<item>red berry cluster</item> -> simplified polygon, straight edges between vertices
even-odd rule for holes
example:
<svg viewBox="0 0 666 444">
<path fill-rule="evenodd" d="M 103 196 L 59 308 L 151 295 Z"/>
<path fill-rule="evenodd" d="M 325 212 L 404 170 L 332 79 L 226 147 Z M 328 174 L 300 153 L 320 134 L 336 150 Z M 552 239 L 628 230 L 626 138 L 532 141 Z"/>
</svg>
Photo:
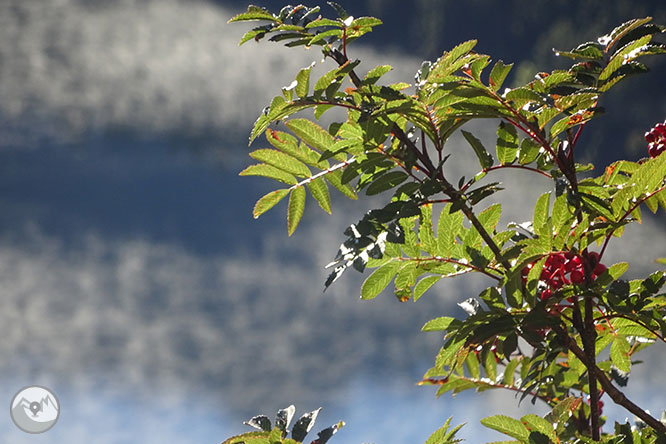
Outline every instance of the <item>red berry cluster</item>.
<svg viewBox="0 0 666 444">
<path fill-rule="evenodd" d="M 645 139 L 648 143 L 648 152 L 650 157 L 654 158 L 658 156 L 666 150 L 666 120 L 662 123 L 657 123 L 651 130 L 645 133 Z"/>
<path fill-rule="evenodd" d="M 547 286 L 541 292 L 541 299 L 545 300 L 551 297 L 553 293 L 568 284 L 585 284 L 584 257 L 571 252 L 564 253 L 554 253 L 548 256 L 541 271 L 540 280 Z M 587 261 L 591 270 L 592 281 L 607 270 L 606 266 L 600 263 L 599 253 L 591 252 L 586 255 Z M 526 282 L 530 270 L 534 264 L 530 264 L 522 270 L 523 281 Z"/>
</svg>

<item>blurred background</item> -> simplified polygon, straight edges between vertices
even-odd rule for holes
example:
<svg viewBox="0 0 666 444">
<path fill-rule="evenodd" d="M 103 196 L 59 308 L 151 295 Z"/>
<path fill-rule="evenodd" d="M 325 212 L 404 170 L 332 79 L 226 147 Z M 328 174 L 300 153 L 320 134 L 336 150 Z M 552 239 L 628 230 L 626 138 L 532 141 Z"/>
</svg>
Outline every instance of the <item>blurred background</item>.
<svg viewBox="0 0 666 444">
<path fill-rule="evenodd" d="M 358 298 L 362 275 L 350 271 L 322 295 L 326 264 L 334 257 L 344 229 L 366 212 L 363 203 L 335 200 L 332 217 L 309 204 L 298 232 L 287 239 L 284 204 L 254 221 L 250 213 L 255 200 L 274 188 L 270 181 L 236 176 L 249 163 L 247 136 L 256 116 L 301 68 L 322 59 L 318 50 L 288 50 L 268 42 L 236 46 L 247 26 L 226 24 L 230 17 L 246 9 L 246 2 L 215 0 L 0 0 L 0 326 L 0 398 L 8 403 L 21 386 L 37 384 L 48 386 L 60 397 L 61 415 L 58 425 L 43 435 L 26 435 L 13 425 L 8 413 L 0 416 L 0 438 L 10 443 L 216 443 L 248 429 L 241 421 L 295 403 L 298 415 L 324 406 L 313 432 L 343 419 L 348 423 L 331 442 L 399 444 L 422 442 L 452 414 L 456 423 L 467 422 L 460 435 L 473 444 L 502 438 L 480 427 L 480 417 L 515 411 L 514 395 L 488 392 L 435 399 L 433 388 L 415 386 L 442 345 L 441 335 L 418 331 L 428 319 L 446 314 L 465 315 L 455 304 L 477 293 L 486 282 L 469 276 L 442 283 L 417 303 L 400 304 L 389 292 L 368 303 Z M 508 84 L 529 81 L 535 73 L 568 66 L 553 55 L 552 48 L 567 49 L 603 34 L 628 18 L 649 16 L 666 25 L 666 11 L 661 0 L 545 1 L 368 0 L 339 2 L 354 16 L 374 15 L 386 23 L 351 48 L 351 56 L 364 60 L 358 71 L 365 72 L 377 64 L 393 64 L 390 80 L 411 81 L 422 60 L 432 60 L 459 42 L 478 37 L 477 50 L 515 64 Z M 581 139 L 583 160 L 597 162 L 597 170 L 623 156 L 635 160 L 648 155 L 642 133 L 666 117 L 666 59 L 648 59 L 652 73 L 625 81 L 602 100 L 609 113 L 587 127 Z M 666 230 L 662 221 L 650 218 L 617 243 L 608 261 L 630 261 L 632 277 L 655 270 L 654 258 L 666 256 Z M 666 363 L 662 347 L 633 372 L 628 394 L 654 413 L 666 408 L 659 372 Z M 507 201 L 502 221 L 523 220 L 537 195 L 552 185 L 539 179 L 520 175 L 506 180 L 513 193 Z M 455 137 L 449 145 L 464 169 L 470 162 Z M 495 124 L 473 128 L 480 137 L 493 138 Z M 612 421 L 627 416 L 605 402 Z M 254 2 L 277 11 L 282 2 Z"/>
</svg>

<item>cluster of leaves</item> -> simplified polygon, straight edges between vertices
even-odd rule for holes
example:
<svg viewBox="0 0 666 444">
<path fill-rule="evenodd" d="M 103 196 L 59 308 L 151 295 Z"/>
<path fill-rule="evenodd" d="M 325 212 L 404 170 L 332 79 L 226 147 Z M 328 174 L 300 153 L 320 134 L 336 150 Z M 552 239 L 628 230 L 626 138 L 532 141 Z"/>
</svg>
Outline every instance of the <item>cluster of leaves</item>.
<svg viewBox="0 0 666 444">
<path fill-rule="evenodd" d="M 296 229 L 304 210 L 307 189 L 324 211 L 331 212 L 329 184 L 353 200 L 362 192 L 369 196 L 391 191 L 385 206 L 371 210 L 347 229 L 325 288 L 351 267 L 359 271 L 375 268 L 361 287 L 361 298 L 373 299 L 393 282 L 399 300 L 417 300 L 439 280 L 466 273 L 481 273 L 494 282 L 478 296 L 461 303 L 470 316 L 463 320 L 443 316 L 424 325 L 424 331 L 445 331 L 445 343 L 422 383 L 439 385 L 438 393 L 503 388 L 548 404 L 553 410 L 544 419 L 530 414 L 518 420 L 497 416 L 484 419 L 483 424 L 525 443 L 584 441 L 625 442 L 623 436 L 632 436 L 635 442 L 654 442 L 655 433 L 666 434 L 666 426 L 632 403 L 617 387 L 626 385 L 634 353 L 666 337 L 666 294 L 660 292 L 666 281 L 666 273 L 657 272 L 644 279 L 629 281 L 620 279 L 629 266 L 625 263 L 596 268 L 612 238 L 621 236 L 627 223 L 640 222 L 642 208 L 666 210 L 666 155 L 632 162 L 624 160 L 610 164 L 600 176 L 590 176 L 592 166 L 575 163 L 580 135 L 586 125 L 604 111 L 598 104 L 602 95 L 629 76 L 647 71 L 640 57 L 666 52 L 666 46 L 652 40 L 665 29 L 647 18 L 631 20 L 596 40 L 556 54 L 575 60 L 569 69 L 537 74 L 532 82 L 515 88 L 502 88 L 512 66 L 500 60 L 492 64 L 489 56 L 474 52 L 476 41 L 463 42 L 434 61 L 424 61 L 413 83 L 379 84 L 391 66 L 375 66 L 363 77 L 356 74 L 360 61 L 348 59 L 347 45 L 382 22 L 374 18 L 353 18 L 337 4 L 331 3 L 338 16 L 334 19 L 321 18 L 318 8 L 286 7 L 276 15 L 254 5 L 230 21 L 268 21 L 245 34 L 240 43 L 268 36 L 289 46 L 321 46 L 324 56 L 337 64 L 315 81 L 310 81 L 314 64 L 301 70 L 256 120 L 249 143 L 263 133 L 272 148 L 255 150 L 249 155 L 258 162 L 240 173 L 271 178 L 287 185 L 260 198 L 253 211 L 257 218 L 288 195 L 287 223 L 289 235 Z M 536 200 L 533 220 L 499 227 L 502 207 L 498 202 L 479 208 L 502 187 L 491 179 L 494 171 L 511 168 L 534 172 L 552 183 L 552 189 Z M 452 158 L 446 142 L 459 130 L 479 162 L 479 172 L 472 177 L 449 178 L 442 167 Z M 600 434 L 603 423 L 601 397 L 606 395 L 648 424 L 644 432 L 628 432 L 619 424 L 613 434 Z M 580 260 L 576 278 L 557 285 L 542 298 L 544 264 L 555 255 L 569 255 Z M 489 151 L 481 140 L 461 127 L 473 119 L 498 120 L 495 150 Z M 326 111 L 336 108 L 346 112 L 346 119 L 324 127 L 315 121 L 291 115 L 312 108 L 317 122 Z M 283 120 L 288 132 L 274 130 L 270 124 Z M 608 348 L 608 360 L 599 355 Z"/>
<path fill-rule="evenodd" d="M 245 433 L 225 440 L 222 444 L 301 444 L 312 428 L 315 422 L 321 408 L 305 414 L 300 417 L 294 424 L 291 430 L 291 438 L 287 438 L 289 426 L 295 414 L 295 409 L 294 404 L 277 412 L 274 425 L 272 425 L 270 419 L 264 415 L 257 415 L 244 423 L 260 431 Z M 313 444 L 326 444 L 330 439 L 340 428 L 344 426 L 344 422 L 341 421 L 319 432 L 317 438 L 310 443 Z"/>
</svg>

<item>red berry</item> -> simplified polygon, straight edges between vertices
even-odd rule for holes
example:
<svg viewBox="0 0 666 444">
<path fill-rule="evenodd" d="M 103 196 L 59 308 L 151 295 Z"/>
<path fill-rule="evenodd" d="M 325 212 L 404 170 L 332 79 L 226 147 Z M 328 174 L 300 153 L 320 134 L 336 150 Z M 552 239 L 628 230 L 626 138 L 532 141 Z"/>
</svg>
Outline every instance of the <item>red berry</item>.
<svg viewBox="0 0 666 444">
<path fill-rule="evenodd" d="M 650 158 L 656 158 L 658 154 L 657 154 L 655 150 L 656 146 L 655 145 L 651 143 L 648 148 L 648 153 Z"/>
<path fill-rule="evenodd" d="M 604 273 L 607 269 L 608 268 L 604 265 L 600 263 L 594 268 L 593 273 L 595 276 L 595 277 L 600 275 Z"/>
<path fill-rule="evenodd" d="M 657 134 L 655 132 L 651 131 L 645 133 L 644 137 L 647 143 L 651 143 L 655 142 L 658 138 Z"/>
<path fill-rule="evenodd" d="M 548 288 L 544 290 L 543 290 L 541 294 L 541 300 L 545 300 L 551 297 L 553 292 L 552 291 L 552 290 Z"/>
<path fill-rule="evenodd" d="M 585 276 L 582 270 L 578 269 L 571 272 L 571 281 L 576 284 L 581 284 L 585 282 Z"/>
<path fill-rule="evenodd" d="M 666 135 L 666 123 L 659 123 L 654 126 L 653 131 L 663 136 Z"/>
<path fill-rule="evenodd" d="M 600 257 L 599 253 L 595 252 L 591 252 L 589 253 L 588 254 L 588 260 L 591 267 L 594 268 L 599 263 Z"/>
</svg>

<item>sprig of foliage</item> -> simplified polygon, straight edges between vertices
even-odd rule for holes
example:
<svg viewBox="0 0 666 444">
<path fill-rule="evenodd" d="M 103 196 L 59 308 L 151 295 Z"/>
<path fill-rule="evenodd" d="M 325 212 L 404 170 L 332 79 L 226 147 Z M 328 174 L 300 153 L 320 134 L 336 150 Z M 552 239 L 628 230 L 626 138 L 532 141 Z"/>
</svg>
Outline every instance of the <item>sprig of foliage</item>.
<svg viewBox="0 0 666 444">
<path fill-rule="evenodd" d="M 661 270 L 643 279 L 623 281 L 628 264 L 603 265 L 603 257 L 613 238 L 622 236 L 626 225 L 641 221 L 641 208 L 666 210 L 666 159 L 661 148 L 652 148 L 662 131 L 650 131 L 650 158 L 632 162 L 623 160 L 611 164 L 598 176 L 587 175 L 593 166 L 576 163 L 579 138 L 586 125 L 604 112 L 599 105 L 602 96 L 627 77 L 648 71 L 641 58 L 666 52 L 666 46 L 653 40 L 666 28 L 652 23 L 650 17 L 628 21 L 598 39 L 555 54 L 575 61 L 569 69 L 538 73 L 530 83 L 510 89 L 503 86 L 513 66 L 474 51 L 477 41 L 464 41 L 434 61 L 423 62 L 412 83 L 381 84 L 382 76 L 392 68 L 382 64 L 359 76 L 360 61 L 348 57 L 348 45 L 382 22 L 372 17 L 353 18 L 337 4 L 330 2 L 338 17 L 323 18 L 318 7 L 288 6 L 276 14 L 255 6 L 229 21 L 267 21 L 244 35 L 240 43 L 265 38 L 291 46 L 317 46 L 336 66 L 317 79 L 311 79 L 313 64 L 299 71 L 293 83 L 282 90 L 253 125 L 250 144 L 262 133 L 272 148 L 260 148 L 249 155 L 258 162 L 240 174 L 264 176 L 286 185 L 259 199 L 253 212 L 256 218 L 289 195 L 287 224 L 289 235 L 295 231 L 304 211 L 307 189 L 323 210 L 332 212 L 328 184 L 353 200 L 361 193 L 387 196 L 385 206 L 369 210 L 358 222 L 349 226 L 324 286 L 328 287 L 350 267 L 360 271 L 374 269 L 361 287 L 361 298 L 374 299 L 392 283 L 400 301 L 418 300 L 442 278 L 480 272 L 493 283 L 478 296 L 459 304 L 469 313 L 467 318 L 440 317 L 427 323 L 422 330 L 445 332 L 445 343 L 421 383 L 439 386 L 437 393 L 504 389 L 546 403 L 552 411 L 543 418 L 531 414 L 515 420 L 501 415 L 484 419 L 482 423 L 523 443 L 606 442 L 662 442 L 666 425 L 626 398 L 619 387 L 625 386 L 637 352 L 666 337 L 666 293 L 661 292 L 666 276 Z M 499 225 L 502 206 L 488 200 L 503 187 L 492 179 L 494 171 L 522 169 L 539 175 L 552 184 L 552 190 L 537 198 L 532 221 Z M 448 139 L 459 130 L 480 164 L 474 177 L 451 177 L 442 166 L 453 161 Z M 613 432 L 603 432 L 602 397 L 606 396 L 641 419 L 645 427 L 639 432 L 617 423 Z M 495 149 L 488 149 L 480 139 L 461 127 L 478 118 L 497 122 Z M 334 107 L 346 112 L 346 119 L 324 127 L 318 121 L 324 113 Z M 457 429 L 439 432 L 428 443 L 450 442 Z M 271 124 L 282 121 L 289 132 L 273 130 Z M 312 109 L 315 119 L 291 116 Z"/>
<path fill-rule="evenodd" d="M 227 439 L 221 444 L 301 444 L 314 425 L 319 412 L 321 408 L 305 414 L 300 417 L 294 424 L 291 430 L 291 438 L 287 438 L 289 426 L 294 416 L 295 410 L 295 406 L 291 405 L 287 408 L 278 410 L 273 426 L 270 420 L 266 415 L 257 415 L 244 423 L 260 431 L 249 432 Z M 341 421 L 319 432 L 316 439 L 309 444 L 326 444 L 335 433 L 346 424 Z"/>
</svg>

